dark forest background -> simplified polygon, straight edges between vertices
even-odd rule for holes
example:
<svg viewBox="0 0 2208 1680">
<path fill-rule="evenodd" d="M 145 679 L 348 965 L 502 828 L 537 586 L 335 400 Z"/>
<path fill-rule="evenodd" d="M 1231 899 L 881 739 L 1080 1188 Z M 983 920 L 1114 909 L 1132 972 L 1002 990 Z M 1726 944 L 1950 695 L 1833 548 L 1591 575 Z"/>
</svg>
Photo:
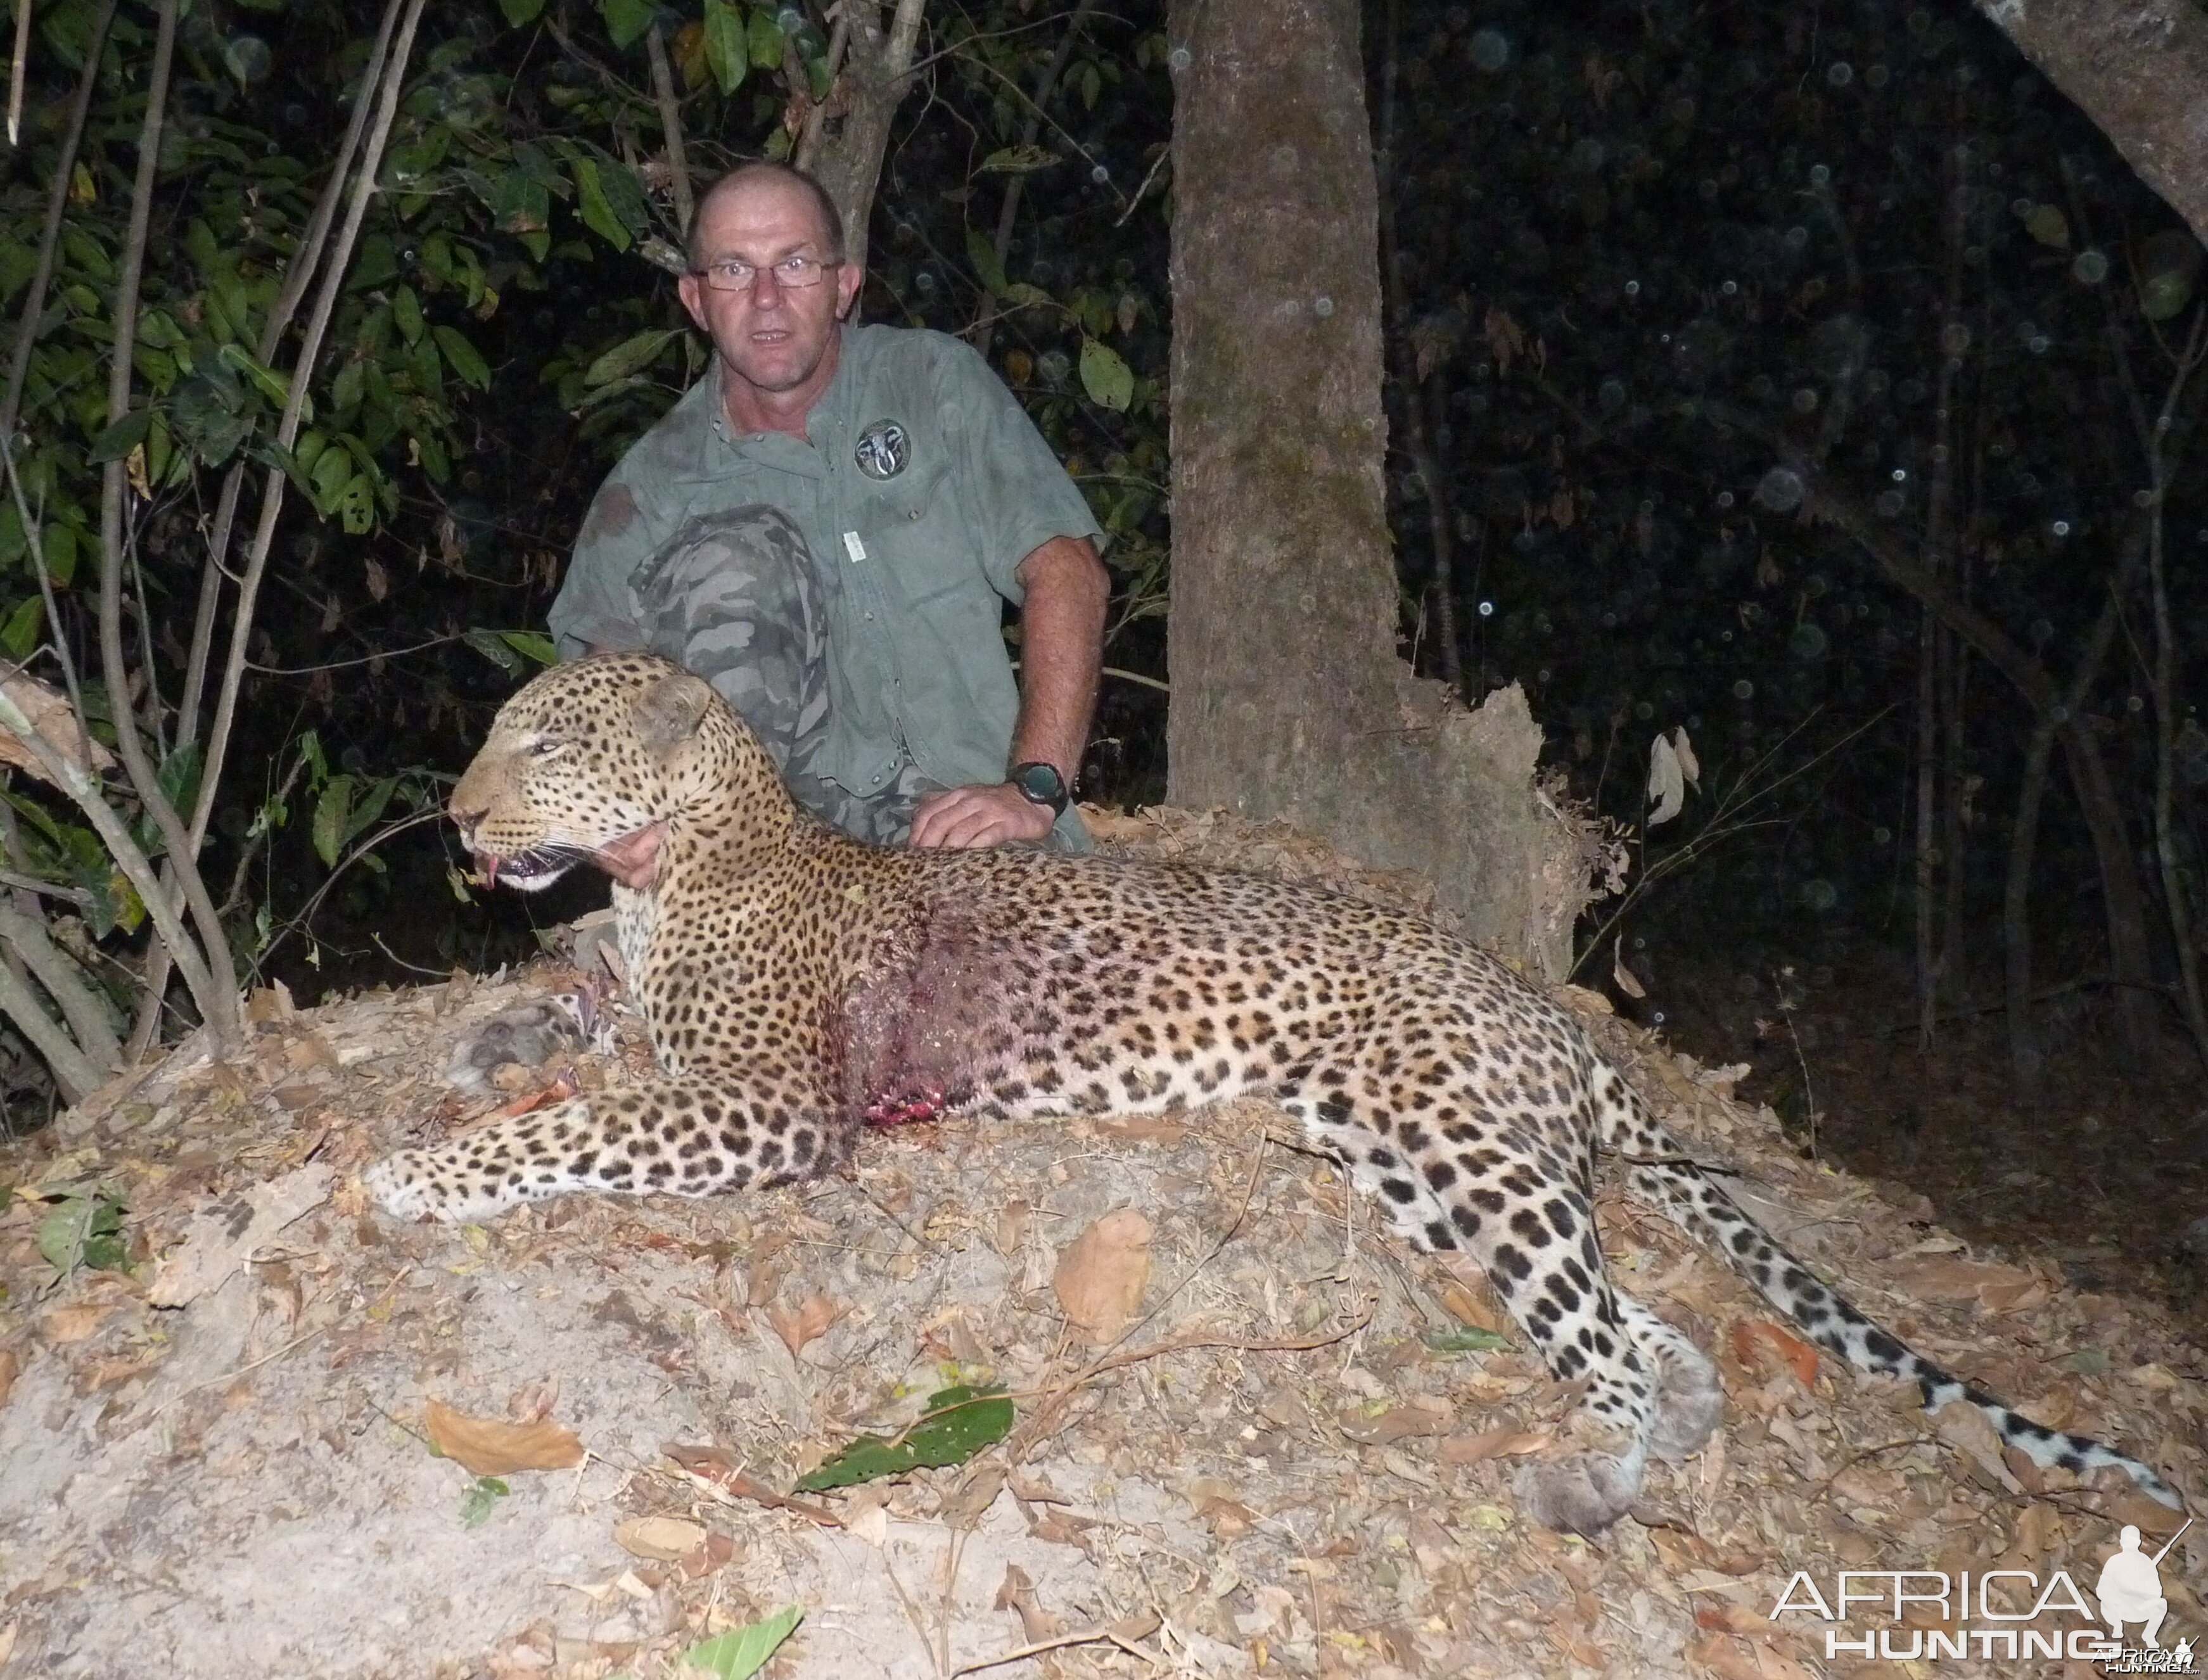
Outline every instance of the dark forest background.
<svg viewBox="0 0 2208 1680">
<path fill-rule="evenodd" d="M 2147 1263 L 2179 1266 L 2201 1143 L 2200 901 L 2208 513 L 2199 468 L 2200 247 L 2079 113 L 1960 5 L 1375 4 L 1365 15 L 1388 314 L 1390 477 L 1405 657 L 1466 698 L 1521 684 L 1566 789 L 1610 826 L 1623 885 L 1581 924 L 1580 974 L 1707 1059 L 1744 1059 L 1803 1141 L 1941 1187 L 1959 1216 L 2049 1223 L 2090 1269 L 2112 1210 L 2147 1210 L 2121 1240 Z M 66 0 L 38 8 L 0 213 L 0 297 L 15 335 L 4 423 L 15 470 L 0 508 L 0 645 L 117 740 L 99 627 L 104 495 L 121 560 L 113 619 L 153 768 L 187 809 L 201 787 L 228 620 L 196 662 L 194 628 L 231 473 L 237 573 L 272 471 L 287 484 L 240 660 L 228 763 L 205 800 L 213 906 L 241 961 L 301 998 L 533 955 L 534 927 L 587 907 L 591 887 L 532 901 L 478 895 L 433 810 L 502 699 L 547 653 L 542 617 L 600 477 L 703 366 L 674 292 L 679 213 L 663 135 L 671 93 L 697 181 L 747 155 L 785 155 L 834 87 L 832 27 L 806 4 L 475 0 L 423 14 L 364 213 L 289 441 L 280 424 L 299 329 L 269 327 L 374 63 L 380 11 L 349 0 L 197 3 L 180 17 L 124 404 L 109 385 L 157 15 L 138 1 Z M 966 335 L 1018 392 L 1107 525 L 1117 591 L 1085 798 L 1155 802 L 1165 790 L 1170 43 L 1156 7 L 933 2 L 872 213 L 864 316 Z M 80 807 L 20 771 L 8 791 L 6 959 L 35 998 L 61 962 L 120 1040 L 176 1035 L 192 1014 L 181 986 L 147 1008 L 145 899 Z M 69 1088 L 27 1035 L 1 1034 L 10 1122 L 34 1125 Z M 124 814 L 153 859 L 170 843 L 124 795 Z"/>
</svg>

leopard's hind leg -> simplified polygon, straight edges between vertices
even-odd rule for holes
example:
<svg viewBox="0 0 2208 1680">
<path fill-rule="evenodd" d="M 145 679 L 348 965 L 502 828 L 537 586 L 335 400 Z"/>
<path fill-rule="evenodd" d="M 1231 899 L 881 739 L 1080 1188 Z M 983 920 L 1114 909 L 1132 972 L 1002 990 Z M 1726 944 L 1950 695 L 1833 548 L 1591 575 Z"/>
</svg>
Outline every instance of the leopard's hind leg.
<svg viewBox="0 0 2208 1680">
<path fill-rule="evenodd" d="M 526 1201 L 583 1191 L 638 1195 L 661 1192 L 692 1197 L 813 1177 L 840 1162 L 850 1146 L 854 1128 L 815 1108 L 710 1082 L 662 1079 L 564 1101 L 535 1113 L 479 1126 L 435 1148 L 403 1151 L 373 1163 L 363 1175 L 367 1190 L 380 1206 L 396 1217 L 458 1222 L 484 1221 Z"/>
<path fill-rule="evenodd" d="M 1707 1429 L 1701 1407 L 1685 1425 L 1670 1419 L 1659 1397 L 1659 1368 L 1707 1369 L 1686 1340 L 1614 1290 L 1605 1271 L 1581 1166 L 1563 1147 L 1568 1127 L 1549 1140 L 1522 1122 L 1491 1125 L 1473 1113 L 1432 1106 L 1408 1119 L 1385 1083 L 1353 1071 L 1319 1069 L 1281 1098 L 1314 1139 L 1346 1162 L 1354 1181 L 1377 1196 L 1401 1233 L 1421 1248 L 1467 1251 L 1478 1258 L 1505 1306 L 1559 1381 L 1584 1381 L 1587 1389 L 1558 1452 L 1527 1467 L 1518 1491 L 1534 1519 L 1551 1527 L 1592 1534 L 1608 1526 L 1635 1503 L 1649 1451 L 1690 1449 L 1681 1436 Z"/>
</svg>

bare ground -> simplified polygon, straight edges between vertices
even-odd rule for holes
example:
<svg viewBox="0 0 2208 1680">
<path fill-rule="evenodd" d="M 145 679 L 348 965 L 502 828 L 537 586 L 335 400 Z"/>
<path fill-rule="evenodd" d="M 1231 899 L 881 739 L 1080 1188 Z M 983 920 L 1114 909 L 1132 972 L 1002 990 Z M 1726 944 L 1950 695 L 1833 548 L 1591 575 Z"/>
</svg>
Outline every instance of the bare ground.
<svg viewBox="0 0 2208 1680">
<path fill-rule="evenodd" d="M 1852 1672 L 1812 1617 L 1767 1614 L 1797 1570 L 1827 1586 L 1841 1569 L 2065 1569 L 2090 1588 L 2119 1521 L 2175 1526 L 2120 1478 L 2090 1486 L 2004 1460 L 1962 1420 L 1924 1419 L 1909 1392 L 1803 1359 L 1758 1299 L 1664 1223 L 1613 1197 L 1601 1209 L 1619 1280 L 1711 1349 L 1727 1378 L 1728 1421 L 1697 1458 L 1652 1473 L 1642 1508 L 1594 1543 L 1539 1532 L 1518 1518 L 1509 1481 L 1569 1401 L 1523 1349 L 1447 1353 L 1449 1331 L 1502 1322 L 1478 1283 L 1406 1253 L 1262 1104 L 1169 1120 L 909 1127 L 872 1137 L 850 1176 L 724 1203 L 567 1199 L 469 1230 L 394 1227 L 366 1209 L 352 1173 L 403 1140 L 441 1134 L 501 1101 L 456 1097 L 441 1075 L 454 1040 L 488 1015 L 573 977 L 551 961 L 514 976 L 362 997 L 303 1013 L 261 995 L 250 1058 L 221 1067 L 185 1051 L 0 1163 L 20 1191 L 1 1220 L 0 1675 L 657 1677 L 704 1635 L 796 1605 L 806 1620 L 765 1672 L 782 1680 L 946 1676 L 1026 1647 L 1069 1641 L 988 1675 L 1793 1675 Z M 1702 1158 L 1739 1167 L 1743 1200 L 1887 1323 L 2049 1422 L 2114 1439 L 2201 1489 L 2208 1364 L 2157 1306 L 2067 1288 L 2054 1263 L 1977 1254 L 1931 1222 L 1929 1203 L 1803 1161 L 1770 1115 L 1731 1100 L 1734 1071 L 1701 1069 L 1574 992 L 1570 1000 Z M 856 1433 L 901 1427 L 946 1380 L 1003 1383 L 1019 1409 L 1012 1436 L 967 1464 L 783 1506 L 768 1501 Z M 1075 1334 L 1056 1286 L 1063 1251 L 1101 1215 L 1127 1208 L 1153 1227 L 1141 1312 L 1113 1344 Z M 474 1416 L 565 1425 L 588 1454 L 574 1468 L 512 1473 L 495 1498 L 423 1438 L 429 1401 Z M 138 1265 L 56 1279 L 33 1236 L 63 1191 L 98 1184 L 123 1194 Z M 1155 849 L 1231 854 L 1297 873 L 1331 867 L 1295 841 L 1167 822 L 1140 839 Z M 2208 1537 L 2192 1529 L 2163 1563 L 2175 1635 L 2208 1629 Z M 631 1078 L 645 1063 L 634 1021 L 616 1058 L 579 1059 L 584 1084 Z M 1938 1673 L 2016 1672 L 2015 1663 L 1940 1660 Z"/>
</svg>

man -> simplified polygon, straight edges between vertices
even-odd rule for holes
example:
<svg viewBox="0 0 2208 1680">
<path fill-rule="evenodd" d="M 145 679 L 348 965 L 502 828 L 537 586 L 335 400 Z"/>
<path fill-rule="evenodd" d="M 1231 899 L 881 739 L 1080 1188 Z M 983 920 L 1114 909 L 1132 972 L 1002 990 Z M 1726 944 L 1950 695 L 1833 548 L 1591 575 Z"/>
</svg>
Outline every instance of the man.
<svg viewBox="0 0 2208 1680">
<path fill-rule="evenodd" d="M 609 648 L 650 647 L 705 675 L 758 731 L 807 808 L 853 834 L 883 843 L 965 847 L 1044 839 L 1064 849 L 1085 850 L 1089 842 L 1068 801 L 1096 696 L 1107 583 L 1088 507 L 1007 389 L 969 346 L 937 333 L 843 323 L 864 276 L 844 260 L 841 224 L 831 201 L 811 178 L 780 165 L 751 164 L 723 177 L 698 205 L 681 297 L 716 350 L 709 371 L 627 454 L 594 499 L 549 621 L 563 658 Z M 1004 600 L 1021 606 L 1022 680 L 1016 685 L 999 626 Z"/>
</svg>

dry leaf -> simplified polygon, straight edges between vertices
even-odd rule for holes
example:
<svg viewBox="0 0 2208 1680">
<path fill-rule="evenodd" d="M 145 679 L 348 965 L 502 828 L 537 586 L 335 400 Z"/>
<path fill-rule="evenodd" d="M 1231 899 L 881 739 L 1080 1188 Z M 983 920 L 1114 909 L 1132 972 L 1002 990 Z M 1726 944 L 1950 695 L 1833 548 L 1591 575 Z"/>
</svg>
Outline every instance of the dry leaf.
<svg viewBox="0 0 2208 1680">
<path fill-rule="evenodd" d="M 155 1307 L 180 1307 L 223 1285 L 253 1252 L 287 1226 L 328 1198 L 335 1168 L 315 1163 L 248 1189 L 244 1199 L 249 1215 L 241 1227 L 237 1215 L 243 1210 L 228 1203 L 195 1215 L 182 1242 L 159 1257 L 148 1287 L 148 1299 Z"/>
<path fill-rule="evenodd" d="M 87 1303 L 58 1307 L 45 1314 L 39 1322 L 39 1335 L 52 1346 L 72 1344 L 87 1339 L 97 1331 L 102 1321 L 114 1310 L 114 1303 Z"/>
<path fill-rule="evenodd" d="M 1353 1418 L 1344 1423 L 1344 1433 L 1351 1439 L 1365 1444 L 1384 1444 L 1405 1438 L 1436 1437 L 1446 1434 L 1454 1419 L 1453 1410 L 1445 1401 L 1421 1397 L 1402 1405 L 1394 1406 L 1375 1416 Z"/>
<path fill-rule="evenodd" d="M 1734 1324 L 1731 1334 L 1732 1349 L 1737 1360 L 1761 1378 L 1768 1378 L 1787 1370 L 1805 1388 L 1814 1387 L 1818 1370 L 1818 1353 L 1813 1347 L 1777 1324 L 1767 1321 L 1746 1321 Z"/>
<path fill-rule="evenodd" d="M 1147 1217 L 1134 1209 L 1120 1209 L 1095 1221 L 1062 1251 L 1052 1282 L 1059 1302 L 1076 1330 L 1090 1344 L 1105 1345 L 1117 1339 L 1137 1311 L 1150 1274 L 1152 1227 Z"/>
<path fill-rule="evenodd" d="M 680 1562 L 692 1556 L 705 1542 L 709 1531 L 700 1523 L 665 1515 L 632 1517 L 615 1525 L 614 1534 L 618 1545 L 633 1555 L 657 1561 Z"/>
<path fill-rule="evenodd" d="M 816 1293 L 791 1311 L 772 1307 L 767 1314 L 771 1324 L 793 1356 L 821 1335 L 849 1311 L 848 1307 Z"/>
<path fill-rule="evenodd" d="M 4 1407 L 20 1369 L 19 1356 L 14 1349 L 0 1349 L 0 1409 Z"/>
<path fill-rule="evenodd" d="M 437 1450 L 477 1475 L 495 1476 L 524 1470 L 544 1470 L 570 1467 L 583 1461 L 585 1451 L 575 1432 L 547 1420 L 522 1424 L 470 1417 L 433 1400 L 425 1405 L 423 1427 Z"/>
<path fill-rule="evenodd" d="M 1451 1263 L 1450 1269 L 1456 1272 L 1461 1263 L 1466 1269 L 1455 1281 L 1443 1286 L 1439 1293 L 1439 1303 L 1450 1315 L 1469 1327 L 1506 1336 L 1512 1334 L 1512 1322 L 1495 1298 L 1491 1286 L 1474 1262 Z"/>
<path fill-rule="evenodd" d="M 1470 1435 L 1451 1436 L 1442 1440 L 1437 1450 L 1442 1462 L 1455 1465 L 1467 1465 L 1500 1458 L 1528 1455 L 1538 1453 L 1550 1443 L 1550 1437 L 1544 1432 L 1519 1430 L 1505 1425 Z"/>
<path fill-rule="evenodd" d="M 1623 962 L 1623 937 L 1613 942 L 1613 982 L 1627 995 L 1635 999 L 1646 999 L 1646 989 Z"/>
<path fill-rule="evenodd" d="M 2004 1458 L 2004 1445 L 1988 1418 L 1976 1405 L 1965 1401 L 1950 1401 L 1934 1414 L 1935 1435 L 1958 1451 L 2007 1492 L 2020 1495 L 2023 1488 L 2009 1470 Z"/>
<path fill-rule="evenodd" d="M 1652 741 L 1647 797 L 1651 808 L 1646 819 L 1646 826 L 1652 828 L 1677 818 L 1683 809 L 1685 797 L 1684 768 L 1671 741 L 1659 733 Z"/>
<path fill-rule="evenodd" d="M 63 694 L 16 667 L 0 663 L 0 693 L 20 711 L 33 732 L 54 756 L 78 769 L 104 771 L 117 763 L 112 754 L 101 743 L 80 734 L 70 704 Z M 50 780 L 30 747 L 9 726 L 0 723 L 0 761 L 44 779 Z"/>
<path fill-rule="evenodd" d="M 1019 1616 L 1026 1640 L 1031 1644 L 1053 1638 L 1065 1631 L 1063 1620 L 1042 1609 L 1036 1599 L 1032 1581 L 1017 1563 L 1008 1563 L 1005 1574 L 996 1596 L 993 1607 L 999 1611 L 1011 1610 Z"/>
</svg>

